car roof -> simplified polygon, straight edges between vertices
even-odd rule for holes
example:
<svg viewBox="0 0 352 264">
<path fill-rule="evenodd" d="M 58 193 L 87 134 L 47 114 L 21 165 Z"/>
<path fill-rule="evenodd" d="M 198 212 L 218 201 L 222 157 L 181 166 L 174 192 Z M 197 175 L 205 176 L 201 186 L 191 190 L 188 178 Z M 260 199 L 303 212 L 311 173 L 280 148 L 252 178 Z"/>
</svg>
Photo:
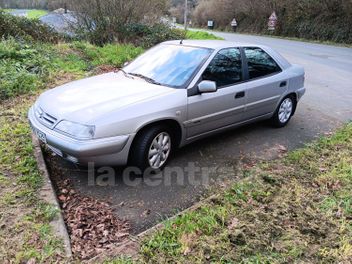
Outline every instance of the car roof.
<svg viewBox="0 0 352 264">
<path fill-rule="evenodd" d="M 208 48 L 215 49 L 219 49 L 233 47 L 249 47 L 247 46 L 254 47 L 263 47 L 262 45 L 252 44 L 250 43 L 236 42 L 221 40 L 183 40 L 181 44 L 181 40 L 174 40 L 170 41 L 167 41 L 162 43 L 162 44 L 182 45 L 196 47 Z"/>
<path fill-rule="evenodd" d="M 181 40 L 174 40 L 170 41 L 167 41 L 160 44 L 165 45 L 174 45 L 194 47 L 205 48 L 216 50 L 219 50 L 227 48 L 236 47 L 257 47 L 262 49 L 266 52 L 270 54 L 280 65 L 283 69 L 289 68 L 291 64 L 280 54 L 271 48 L 267 46 L 250 43 L 236 42 L 221 40 L 183 40 L 181 45 Z"/>
</svg>

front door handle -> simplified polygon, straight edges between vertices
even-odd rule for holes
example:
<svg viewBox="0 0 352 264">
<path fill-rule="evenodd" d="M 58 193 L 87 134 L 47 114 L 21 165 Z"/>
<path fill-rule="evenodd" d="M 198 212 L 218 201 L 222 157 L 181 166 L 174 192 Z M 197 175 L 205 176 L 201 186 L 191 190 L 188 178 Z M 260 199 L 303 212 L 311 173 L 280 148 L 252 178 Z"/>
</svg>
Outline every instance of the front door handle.
<svg viewBox="0 0 352 264">
<path fill-rule="evenodd" d="M 286 83 L 288 82 L 284 81 L 280 83 L 280 87 L 284 87 L 288 84 Z"/>
<path fill-rule="evenodd" d="M 236 93 L 235 98 L 236 99 L 243 98 L 245 96 L 245 92 L 243 91 Z"/>
</svg>

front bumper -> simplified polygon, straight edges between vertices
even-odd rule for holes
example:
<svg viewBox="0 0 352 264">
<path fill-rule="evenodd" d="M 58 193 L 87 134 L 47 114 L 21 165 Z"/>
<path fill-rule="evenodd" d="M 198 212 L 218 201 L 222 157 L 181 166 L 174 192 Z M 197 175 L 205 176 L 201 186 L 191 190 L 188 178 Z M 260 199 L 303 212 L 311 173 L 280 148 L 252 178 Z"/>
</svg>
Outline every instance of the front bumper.
<svg viewBox="0 0 352 264">
<path fill-rule="evenodd" d="M 53 130 L 53 129 L 47 127 L 40 123 L 35 116 L 33 107 L 29 110 L 28 117 L 32 129 L 37 132 L 34 134 L 42 133 L 46 137 L 38 137 L 43 142 L 54 152 L 62 157 L 71 161 L 72 162 L 85 165 L 93 161 L 97 165 L 123 165 L 127 164 L 129 151 L 134 135 L 134 134 L 99 139 L 85 140 L 76 140 Z"/>
</svg>

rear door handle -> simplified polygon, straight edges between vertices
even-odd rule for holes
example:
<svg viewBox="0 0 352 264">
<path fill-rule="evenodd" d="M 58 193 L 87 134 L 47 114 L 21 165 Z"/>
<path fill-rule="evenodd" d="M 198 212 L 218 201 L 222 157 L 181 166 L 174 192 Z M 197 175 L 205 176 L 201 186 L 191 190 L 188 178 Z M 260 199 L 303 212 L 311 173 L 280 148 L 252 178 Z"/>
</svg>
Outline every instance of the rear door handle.
<svg viewBox="0 0 352 264">
<path fill-rule="evenodd" d="M 280 83 L 280 87 L 284 87 L 288 84 L 286 83 L 288 82 L 284 81 Z"/>
<path fill-rule="evenodd" d="M 235 98 L 236 99 L 243 98 L 245 96 L 245 92 L 243 91 L 236 93 Z"/>
</svg>

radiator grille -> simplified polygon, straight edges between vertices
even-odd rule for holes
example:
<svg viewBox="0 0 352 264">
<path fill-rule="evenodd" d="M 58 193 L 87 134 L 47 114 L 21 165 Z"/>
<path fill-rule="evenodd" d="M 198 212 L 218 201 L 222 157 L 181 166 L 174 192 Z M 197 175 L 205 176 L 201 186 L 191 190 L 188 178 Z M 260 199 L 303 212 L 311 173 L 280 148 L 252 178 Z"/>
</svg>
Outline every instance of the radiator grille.
<svg viewBox="0 0 352 264">
<path fill-rule="evenodd" d="M 51 128 L 56 124 L 57 120 L 58 119 L 49 114 L 45 112 L 41 109 L 39 109 L 36 111 L 36 115 L 39 121 L 44 125 Z"/>
</svg>

